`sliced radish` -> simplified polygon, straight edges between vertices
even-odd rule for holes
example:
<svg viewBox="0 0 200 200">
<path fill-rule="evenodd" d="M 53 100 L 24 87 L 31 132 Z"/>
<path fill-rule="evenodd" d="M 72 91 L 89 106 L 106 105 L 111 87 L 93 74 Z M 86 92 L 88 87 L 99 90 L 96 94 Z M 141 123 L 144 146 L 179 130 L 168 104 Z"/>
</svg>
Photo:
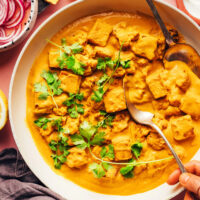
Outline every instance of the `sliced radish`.
<svg viewBox="0 0 200 200">
<path fill-rule="evenodd" d="M 0 0 L 0 12 L 1 10 L 0 15 L 0 25 L 2 25 L 6 20 L 9 10 L 9 5 L 7 0 Z"/>
<path fill-rule="evenodd" d="M 20 24 L 18 28 L 16 27 L 14 31 L 8 36 L 4 37 L 0 37 L 0 45 L 2 45 L 11 41 L 17 36 L 18 36 L 21 31 L 22 27 Z"/>
<path fill-rule="evenodd" d="M 6 21 L 9 21 L 13 16 L 15 12 L 16 7 L 15 2 L 14 0 L 8 0 L 9 6 L 9 11 L 7 16 Z"/>
<path fill-rule="evenodd" d="M 11 28 L 15 27 L 20 24 L 24 17 L 25 13 L 25 8 L 23 2 L 20 0 L 15 0 L 15 1 L 18 5 L 20 9 L 19 16 L 17 19 L 16 15 L 14 19 L 16 20 L 11 20 L 8 22 L 7 22 L 4 24 L 6 28 Z"/>
</svg>

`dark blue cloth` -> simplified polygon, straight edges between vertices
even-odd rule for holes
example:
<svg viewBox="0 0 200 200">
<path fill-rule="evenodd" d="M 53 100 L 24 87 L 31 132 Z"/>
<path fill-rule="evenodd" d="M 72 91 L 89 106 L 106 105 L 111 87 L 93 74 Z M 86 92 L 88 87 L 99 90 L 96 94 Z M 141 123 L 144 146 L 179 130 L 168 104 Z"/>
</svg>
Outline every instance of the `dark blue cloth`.
<svg viewBox="0 0 200 200">
<path fill-rule="evenodd" d="M 21 155 L 16 149 L 10 148 L 11 149 L 6 149 L 1 152 L 0 153 L 0 200 L 64 200 L 63 198 L 49 189 L 44 186 L 39 180 L 30 170 L 24 161 Z"/>
</svg>

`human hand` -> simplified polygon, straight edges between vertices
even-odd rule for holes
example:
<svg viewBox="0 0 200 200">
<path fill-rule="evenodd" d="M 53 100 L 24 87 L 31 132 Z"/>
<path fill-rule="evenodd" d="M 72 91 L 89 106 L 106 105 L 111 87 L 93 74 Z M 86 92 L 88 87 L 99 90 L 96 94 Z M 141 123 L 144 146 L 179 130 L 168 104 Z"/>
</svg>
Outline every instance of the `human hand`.
<svg viewBox="0 0 200 200">
<path fill-rule="evenodd" d="M 180 182 L 180 184 L 188 190 L 186 193 L 184 200 L 191 200 L 195 199 L 191 196 L 190 192 L 192 192 L 197 195 L 197 198 L 200 199 L 200 161 L 196 161 L 194 160 L 184 165 L 188 173 L 183 173 L 182 175 L 180 169 L 175 170 L 169 177 L 167 181 L 167 182 L 169 185 L 173 185 L 179 182 Z"/>
</svg>

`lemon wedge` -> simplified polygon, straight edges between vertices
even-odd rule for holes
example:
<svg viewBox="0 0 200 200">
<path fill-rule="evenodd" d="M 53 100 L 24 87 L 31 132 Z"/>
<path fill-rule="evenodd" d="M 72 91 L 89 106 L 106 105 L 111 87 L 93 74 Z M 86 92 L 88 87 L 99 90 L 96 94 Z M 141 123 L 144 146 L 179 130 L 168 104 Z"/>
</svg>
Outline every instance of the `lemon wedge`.
<svg viewBox="0 0 200 200">
<path fill-rule="evenodd" d="M 0 90 L 0 130 L 3 129 L 3 128 L 5 125 L 7 121 L 8 117 L 8 104 L 7 99 L 4 93 Z"/>
</svg>

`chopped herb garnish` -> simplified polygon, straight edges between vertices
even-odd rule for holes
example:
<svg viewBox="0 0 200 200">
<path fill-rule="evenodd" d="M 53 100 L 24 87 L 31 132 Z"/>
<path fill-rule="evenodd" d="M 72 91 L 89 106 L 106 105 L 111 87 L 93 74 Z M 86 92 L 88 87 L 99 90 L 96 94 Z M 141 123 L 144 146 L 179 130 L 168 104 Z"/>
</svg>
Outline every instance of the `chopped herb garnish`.
<svg viewBox="0 0 200 200">
<path fill-rule="evenodd" d="M 89 143 L 92 145 L 102 145 L 102 143 L 104 140 L 105 132 L 98 132 L 100 133 L 96 133 L 93 138 L 91 142 Z"/>
<path fill-rule="evenodd" d="M 59 80 L 57 74 L 55 73 L 53 73 L 49 71 L 47 72 L 48 71 L 43 71 L 43 73 L 41 75 L 46 81 L 50 89 L 51 89 L 52 95 L 61 95 L 63 91 L 62 90 L 59 86 L 60 86 L 61 82 L 61 80 Z"/>
<path fill-rule="evenodd" d="M 123 66 L 121 67 L 125 69 L 130 68 L 130 60 L 126 60 L 128 61 L 120 61 L 120 65 Z"/>
<path fill-rule="evenodd" d="M 56 169 L 60 169 L 62 164 L 64 164 L 65 163 L 67 159 L 65 155 L 61 154 L 63 155 L 59 155 L 53 154 L 50 156 L 53 158 L 54 162 L 54 166 Z"/>
<path fill-rule="evenodd" d="M 114 159 L 115 158 L 114 149 L 113 145 L 111 144 L 109 144 L 108 147 L 108 152 L 107 149 L 105 146 L 103 146 L 101 151 L 100 154 L 101 158 L 103 159 L 107 157 L 107 158 Z"/>
<path fill-rule="evenodd" d="M 97 128 L 103 127 L 104 128 L 106 128 L 108 126 L 112 127 L 112 123 L 115 117 L 115 115 L 114 114 L 110 114 L 104 113 L 105 118 L 101 121 L 99 123 L 98 121 Z"/>
<path fill-rule="evenodd" d="M 105 171 L 102 166 L 101 164 L 93 163 L 89 165 L 89 166 L 90 171 L 92 171 L 95 177 L 98 178 L 103 178 L 101 177 L 105 176 Z"/>
<path fill-rule="evenodd" d="M 105 116 L 105 115 L 109 113 L 105 112 L 107 111 L 101 110 L 99 111 L 101 115 Z"/>
<path fill-rule="evenodd" d="M 95 91 L 94 92 L 94 93 L 91 98 L 93 100 L 96 102 L 101 102 L 103 98 L 103 96 L 105 92 L 102 86 L 101 87 L 97 87 L 99 88 Z"/>
<path fill-rule="evenodd" d="M 143 147 L 142 143 L 138 142 L 134 143 L 131 147 L 131 149 L 136 158 L 138 159 L 139 155 L 140 157 L 141 151 Z"/>
<path fill-rule="evenodd" d="M 78 61 L 73 54 L 81 53 L 83 51 L 83 47 L 78 43 L 75 43 L 70 46 L 69 47 L 66 43 L 66 39 L 64 38 L 62 39 L 61 40 L 61 45 L 59 45 L 51 41 L 47 40 L 48 42 L 57 47 L 60 48 L 60 55 L 57 59 L 58 64 L 61 69 L 66 68 L 72 70 L 75 74 L 82 75 L 84 74 L 85 69 L 83 68 L 84 64 Z"/>
<path fill-rule="evenodd" d="M 84 149 L 89 146 L 88 145 L 87 143 L 81 135 L 75 134 L 76 135 L 72 135 L 71 137 L 73 144 L 77 146 L 77 147 L 81 149 Z"/>
<path fill-rule="evenodd" d="M 80 126 L 79 130 L 81 135 L 87 139 L 88 141 L 89 142 L 92 136 L 97 132 L 97 128 L 91 124 L 86 121 L 84 121 Z"/>
<path fill-rule="evenodd" d="M 36 92 L 40 92 L 40 94 L 38 98 L 38 99 L 45 100 L 46 100 L 49 95 L 48 91 L 47 86 L 44 85 L 40 83 L 35 83 L 34 86 L 34 91 Z"/>
<path fill-rule="evenodd" d="M 48 42 L 53 45 L 63 50 L 69 55 L 73 54 L 80 53 L 83 51 L 83 47 L 78 43 L 75 43 L 70 46 L 67 45 L 66 38 L 62 38 L 61 41 L 61 45 L 55 43 L 47 39 Z"/>
<path fill-rule="evenodd" d="M 108 75 L 104 73 L 102 77 L 98 80 L 97 84 L 98 86 L 102 86 L 104 82 L 106 82 L 109 78 L 109 76 Z"/>
<path fill-rule="evenodd" d="M 103 100 L 103 96 L 109 88 L 109 87 L 113 81 L 113 76 L 120 65 L 120 55 L 123 45 L 124 44 L 122 44 L 119 51 L 118 57 L 116 61 L 113 61 L 111 62 L 109 58 L 109 60 L 109 64 L 110 63 L 115 63 L 110 65 L 111 66 L 113 66 L 113 71 L 109 77 L 104 80 L 103 84 L 99 86 L 97 90 L 92 92 L 94 93 L 91 97 L 91 99 L 97 102 L 99 102 Z M 103 60 L 102 59 L 101 59 L 97 62 L 101 64 L 99 64 L 99 69 L 103 70 L 104 72 L 105 70 L 105 66 L 108 65 L 104 63 L 108 61 L 105 61 L 105 59 L 103 63 Z M 104 88 L 106 85 L 107 83 L 107 87 L 105 88 Z M 97 64 L 97 68 L 98 70 L 98 66 Z M 102 82 L 101 80 L 100 83 Z"/>
<path fill-rule="evenodd" d="M 44 130 L 48 129 L 47 128 L 47 123 L 52 121 L 51 120 L 51 119 L 43 117 L 41 117 L 36 120 L 34 122 L 35 125 L 43 129 Z"/>
<path fill-rule="evenodd" d="M 76 102 L 78 101 L 82 101 L 84 97 L 82 93 L 75 94 L 69 93 L 69 98 L 65 101 L 62 103 L 68 107 L 68 112 L 71 118 L 77 118 L 79 114 L 80 112 L 80 114 L 84 114 L 84 111 L 83 104 L 80 104 Z"/>
<path fill-rule="evenodd" d="M 131 164 L 127 164 L 124 168 L 123 166 L 120 170 L 120 173 L 126 178 L 132 178 L 134 176 L 133 172 L 134 166 L 136 162 L 136 161 L 132 159 L 128 162 Z"/>
<path fill-rule="evenodd" d="M 99 70 L 103 70 L 105 72 L 107 66 L 111 68 L 112 69 L 113 69 L 115 64 L 116 64 L 116 62 L 111 60 L 112 59 L 108 57 L 106 58 L 98 58 L 97 69 Z"/>
</svg>

